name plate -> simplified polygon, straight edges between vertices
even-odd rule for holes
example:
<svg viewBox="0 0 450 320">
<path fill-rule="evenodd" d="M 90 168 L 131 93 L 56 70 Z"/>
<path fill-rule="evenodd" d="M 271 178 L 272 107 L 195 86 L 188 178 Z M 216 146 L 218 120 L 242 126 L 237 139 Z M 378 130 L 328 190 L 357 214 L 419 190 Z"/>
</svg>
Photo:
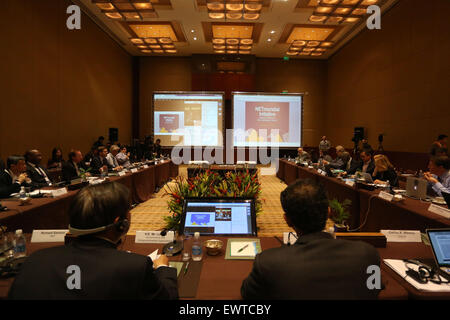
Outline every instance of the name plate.
<svg viewBox="0 0 450 320">
<path fill-rule="evenodd" d="M 145 168 L 143 169 L 146 169 L 150 167 L 147 165 L 142 166 Z"/>
<path fill-rule="evenodd" d="M 175 235 L 173 231 L 167 231 L 167 232 L 166 236 L 162 236 L 160 235 L 161 231 L 136 231 L 135 243 L 145 243 L 160 244 L 164 244 L 174 240 Z"/>
<path fill-rule="evenodd" d="M 392 201 L 394 196 L 392 194 L 382 191 L 381 191 L 378 196 L 383 199 L 387 201 Z"/>
<path fill-rule="evenodd" d="M 68 230 L 33 230 L 31 240 L 32 243 L 49 242 L 64 242 L 66 233 L 68 233 Z"/>
<path fill-rule="evenodd" d="M 350 187 L 354 187 L 355 183 L 356 182 L 348 180 L 345 182 L 347 186 L 348 184 Z"/>
<path fill-rule="evenodd" d="M 450 219 L 450 209 L 448 209 L 444 207 L 435 204 L 431 204 L 427 210 L 433 213 L 437 214 L 444 217 L 448 219 Z"/>
<path fill-rule="evenodd" d="M 57 197 L 68 193 L 67 189 L 65 188 L 59 188 L 61 189 L 52 190 L 51 193 L 52 197 Z"/>
<path fill-rule="evenodd" d="M 131 170 L 132 173 L 137 173 L 138 171 L 138 169 L 136 168 L 134 168 L 132 169 Z"/>
<path fill-rule="evenodd" d="M 422 242 L 421 235 L 419 230 L 380 230 L 380 232 L 386 236 L 387 242 L 418 242 L 418 243 Z"/>
<path fill-rule="evenodd" d="M 125 171 L 122 171 L 118 172 L 118 175 L 121 176 L 125 176 L 126 174 L 126 172 Z"/>
<path fill-rule="evenodd" d="M 320 169 L 318 169 L 319 174 L 323 175 L 324 177 L 326 174 L 326 172 Z"/>
</svg>

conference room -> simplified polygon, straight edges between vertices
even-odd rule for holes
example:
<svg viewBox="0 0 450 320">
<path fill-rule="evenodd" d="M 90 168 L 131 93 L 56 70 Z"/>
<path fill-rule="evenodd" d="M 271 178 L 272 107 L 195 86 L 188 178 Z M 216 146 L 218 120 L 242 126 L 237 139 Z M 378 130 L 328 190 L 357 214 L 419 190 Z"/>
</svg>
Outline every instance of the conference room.
<svg viewBox="0 0 450 320">
<path fill-rule="evenodd" d="M 0 300 L 109 300 L 122 299 L 171 300 L 175 307 L 187 301 L 201 308 L 206 300 L 216 304 L 248 305 L 248 300 L 266 300 L 257 309 L 270 318 L 278 315 L 278 309 L 263 308 L 280 299 L 294 311 L 296 300 L 448 300 L 450 296 L 450 167 L 448 140 L 450 118 L 449 67 L 450 42 L 448 20 L 449 0 L 130 0 L 3 0 L 0 14 L 7 28 L 2 28 L 2 105 L 0 109 Z M 182 307 L 169 311 L 180 316 Z"/>
</svg>

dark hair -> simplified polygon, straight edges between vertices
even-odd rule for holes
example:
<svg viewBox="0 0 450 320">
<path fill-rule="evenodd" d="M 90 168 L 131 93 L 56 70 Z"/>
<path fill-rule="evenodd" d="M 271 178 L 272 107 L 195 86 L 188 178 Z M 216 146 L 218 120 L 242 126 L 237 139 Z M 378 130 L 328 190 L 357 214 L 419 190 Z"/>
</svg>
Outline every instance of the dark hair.
<svg viewBox="0 0 450 320">
<path fill-rule="evenodd" d="M 437 140 L 442 140 L 446 138 L 448 138 L 448 136 L 444 134 L 442 134 L 438 136 Z"/>
<path fill-rule="evenodd" d="M 323 187 L 308 178 L 303 180 L 297 180 L 286 188 L 281 194 L 280 198 L 283 210 L 296 228 L 306 234 L 308 233 L 319 232 L 323 230 L 325 226 L 328 214 L 329 203 Z"/>
<path fill-rule="evenodd" d="M 363 152 L 367 155 L 373 156 L 373 149 L 369 148 L 364 148 L 359 152 L 361 153 Z"/>
<path fill-rule="evenodd" d="M 25 161 L 25 157 L 17 155 L 12 155 L 7 158 L 7 168 L 10 169 L 11 165 L 17 165 L 20 160 Z"/>
<path fill-rule="evenodd" d="M 160 143 L 161 141 L 162 140 L 158 138 L 158 140 L 157 138 L 155 142 L 159 141 Z"/>
<path fill-rule="evenodd" d="M 436 148 L 435 155 L 438 154 L 443 153 L 444 155 L 448 155 L 448 150 L 445 148 L 438 148 L 437 150 Z"/>
<path fill-rule="evenodd" d="M 52 161 L 57 162 L 63 160 L 62 151 L 62 149 L 58 147 L 55 147 L 52 151 Z M 58 150 L 61 152 L 61 155 L 59 159 L 57 159 L 56 154 Z"/>
<path fill-rule="evenodd" d="M 24 155 L 24 157 L 25 161 L 29 161 L 32 155 L 34 150 L 27 150 Z"/>
<path fill-rule="evenodd" d="M 103 146 L 102 146 L 98 147 L 98 149 L 99 153 L 103 151 L 105 149 L 107 149 L 107 147 Z"/>
<path fill-rule="evenodd" d="M 439 167 L 441 166 L 445 168 L 443 169 L 450 170 L 450 158 L 447 156 L 439 156 L 441 157 L 432 158 L 432 160 L 437 167 Z"/>
<path fill-rule="evenodd" d="M 86 187 L 77 193 L 70 205 L 69 209 L 70 225 L 75 228 L 82 229 L 91 229 L 109 225 L 113 223 L 116 217 L 125 218 L 130 208 L 130 192 L 128 188 L 122 184 L 115 182 L 109 182 L 101 184 Z"/>
<path fill-rule="evenodd" d="M 73 149 L 69 152 L 68 156 L 70 161 L 71 160 L 72 160 L 73 157 L 75 157 L 77 152 L 80 152 L 80 150 Z"/>
<path fill-rule="evenodd" d="M 105 139 L 104 136 L 101 136 L 97 139 L 100 140 L 104 140 Z"/>
</svg>

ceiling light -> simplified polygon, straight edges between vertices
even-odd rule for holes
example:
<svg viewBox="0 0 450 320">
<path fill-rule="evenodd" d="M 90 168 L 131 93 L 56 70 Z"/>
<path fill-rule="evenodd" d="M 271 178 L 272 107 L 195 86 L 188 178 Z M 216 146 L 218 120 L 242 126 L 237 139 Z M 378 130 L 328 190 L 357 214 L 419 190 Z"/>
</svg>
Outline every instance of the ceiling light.
<svg viewBox="0 0 450 320">
<path fill-rule="evenodd" d="M 242 13 L 227 13 L 226 16 L 228 19 L 236 20 L 241 18 L 242 17 Z"/>
<path fill-rule="evenodd" d="M 241 11 L 244 7 L 245 6 L 241 3 L 227 3 L 226 5 L 226 9 L 232 11 Z"/>
<path fill-rule="evenodd" d="M 194 41 L 197 40 L 197 37 L 194 37 L 193 39 Z"/>
<path fill-rule="evenodd" d="M 154 53 L 164 53 L 164 51 L 162 50 L 153 50 Z"/>
<path fill-rule="evenodd" d="M 102 10 L 113 10 L 116 8 L 110 3 L 95 3 L 98 8 Z"/>
<path fill-rule="evenodd" d="M 122 13 L 125 17 L 127 19 L 139 19 L 141 18 L 140 15 L 134 12 L 122 12 Z"/>
<path fill-rule="evenodd" d="M 309 41 L 307 45 L 309 47 L 315 47 L 319 45 L 321 43 L 318 41 Z"/>
<path fill-rule="evenodd" d="M 214 38 L 212 41 L 213 44 L 223 44 L 225 43 L 225 39 L 219 38 Z"/>
<path fill-rule="evenodd" d="M 339 16 L 332 16 L 328 18 L 327 22 L 336 23 L 341 22 L 343 19 L 343 17 Z"/>
<path fill-rule="evenodd" d="M 257 20 L 259 18 L 260 14 L 258 13 L 244 13 L 244 16 L 243 14 L 244 19 L 249 20 Z"/>
<path fill-rule="evenodd" d="M 353 5 L 357 4 L 360 0 L 343 0 L 342 3 L 344 5 Z"/>
<path fill-rule="evenodd" d="M 262 8 L 262 4 L 254 3 L 249 3 L 245 4 L 245 9 L 249 11 L 260 11 Z"/>
<path fill-rule="evenodd" d="M 325 4 L 336 4 L 341 0 L 323 0 L 320 2 L 323 2 Z"/>
<path fill-rule="evenodd" d="M 106 16 L 112 19 L 122 19 L 122 15 L 120 13 L 116 12 L 111 12 L 113 13 L 105 13 Z"/>
<path fill-rule="evenodd" d="M 239 48 L 241 49 L 239 50 L 251 50 L 252 46 L 242 46 L 242 44 Z"/>
<path fill-rule="evenodd" d="M 311 53 L 311 56 L 320 56 L 323 54 L 321 53 L 313 52 L 315 53 Z"/>
<path fill-rule="evenodd" d="M 150 50 L 141 50 L 142 53 L 152 53 L 152 51 Z"/>
<path fill-rule="evenodd" d="M 146 38 L 144 41 L 147 43 L 151 44 L 155 44 L 157 43 L 157 39 L 153 38 Z"/>
<path fill-rule="evenodd" d="M 359 18 L 353 17 L 349 17 L 345 19 L 345 22 L 352 23 L 353 23 L 359 20 Z"/>
<path fill-rule="evenodd" d="M 207 4 L 207 8 L 210 10 L 223 10 L 224 8 L 224 7 L 223 3 L 216 2 L 214 3 L 209 3 Z"/>
<path fill-rule="evenodd" d="M 299 53 L 296 51 L 287 51 L 286 54 L 288 55 L 292 55 L 290 56 L 295 55 L 296 55 Z"/>
<path fill-rule="evenodd" d="M 267 39 L 268 42 L 272 42 L 271 41 L 270 37 L 269 39 Z"/>
<path fill-rule="evenodd" d="M 227 53 L 230 54 L 237 54 L 237 51 L 235 50 L 227 50 Z"/>
<path fill-rule="evenodd" d="M 241 38 L 240 43 L 245 45 L 249 45 L 253 43 L 253 39 L 242 39 Z"/>
<path fill-rule="evenodd" d="M 377 0 L 365 0 L 360 4 L 369 6 L 377 3 L 379 1 Z"/>
<path fill-rule="evenodd" d="M 349 13 L 351 9 L 349 8 L 340 8 L 342 7 L 338 8 L 334 11 L 335 14 L 339 14 L 344 15 Z"/>
<path fill-rule="evenodd" d="M 136 9 L 145 10 L 152 9 L 152 4 L 147 2 L 147 3 L 145 2 L 141 2 L 143 3 L 133 3 Z"/>
<path fill-rule="evenodd" d="M 226 48 L 226 46 L 224 45 L 213 45 L 213 48 L 216 50 L 222 50 Z"/>
<path fill-rule="evenodd" d="M 310 52 L 316 50 L 313 48 L 308 48 L 310 47 L 306 48 L 303 48 L 303 51 L 306 52 Z"/>
<path fill-rule="evenodd" d="M 300 40 L 295 40 L 292 44 L 296 46 L 302 46 L 306 45 L 306 41 Z"/>
<path fill-rule="evenodd" d="M 240 49 L 239 54 L 249 54 L 252 52 L 248 50 L 241 50 Z"/>
<path fill-rule="evenodd" d="M 355 8 L 357 9 L 353 10 L 352 15 L 362 15 L 366 14 L 366 9 L 359 8 Z"/>
<path fill-rule="evenodd" d="M 161 46 L 159 45 L 150 45 L 149 47 L 152 49 L 161 49 Z"/>
<path fill-rule="evenodd" d="M 211 12 L 210 14 L 209 12 L 209 17 L 212 19 L 223 19 L 225 16 L 225 14 L 220 12 Z"/>
<path fill-rule="evenodd" d="M 177 53 L 177 50 L 165 50 L 166 53 Z"/>
<path fill-rule="evenodd" d="M 158 41 L 161 43 L 168 44 L 172 43 L 172 40 L 171 39 L 166 37 L 161 37 L 163 38 L 159 38 Z"/>
<path fill-rule="evenodd" d="M 143 40 L 139 38 L 135 38 L 131 39 L 131 42 L 135 44 L 142 44 L 143 42 Z"/>
<path fill-rule="evenodd" d="M 273 30 L 269 33 L 274 34 L 276 32 Z"/>
<path fill-rule="evenodd" d="M 315 10 L 316 12 L 321 13 L 329 13 L 331 12 L 333 8 L 331 7 L 317 7 Z"/>
<path fill-rule="evenodd" d="M 226 42 L 228 45 L 237 45 L 239 42 L 239 40 L 237 39 L 227 39 Z"/>
<path fill-rule="evenodd" d="M 213 52 L 218 53 L 222 54 L 226 52 L 223 50 L 216 50 Z"/>
<path fill-rule="evenodd" d="M 320 46 L 325 47 L 331 47 L 333 44 L 333 42 L 324 42 L 320 44 L 322 45 Z"/>
<path fill-rule="evenodd" d="M 161 46 L 165 49 L 173 49 L 176 47 L 173 45 L 163 45 Z"/>
<path fill-rule="evenodd" d="M 321 22 L 325 20 L 326 18 L 326 16 L 321 16 L 311 15 L 309 18 L 310 21 L 315 22 Z"/>
<path fill-rule="evenodd" d="M 238 46 L 236 45 L 231 45 L 226 47 L 228 48 L 226 49 L 231 50 L 237 50 L 238 48 Z"/>
</svg>

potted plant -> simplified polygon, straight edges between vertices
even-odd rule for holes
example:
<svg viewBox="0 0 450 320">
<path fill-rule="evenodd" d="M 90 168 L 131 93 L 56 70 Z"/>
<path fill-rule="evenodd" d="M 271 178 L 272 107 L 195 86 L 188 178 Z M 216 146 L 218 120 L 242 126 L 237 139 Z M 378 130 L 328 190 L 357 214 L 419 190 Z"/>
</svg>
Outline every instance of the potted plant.
<svg viewBox="0 0 450 320">
<path fill-rule="evenodd" d="M 83 182 L 87 181 L 86 176 L 87 178 L 89 171 L 92 169 L 90 168 L 89 168 L 86 170 L 82 168 L 79 168 L 79 172 L 80 172 L 79 176 L 82 180 Z"/>
<path fill-rule="evenodd" d="M 351 200 L 347 199 L 345 199 L 342 203 L 338 200 L 337 199 L 333 199 L 329 201 L 329 206 L 331 210 L 331 218 L 334 222 L 334 226 L 335 232 L 344 232 L 348 231 L 349 228 L 347 224 L 347 220 L 350 218 L 350 214 L 348 210 L 348 207 L 352 204 Z"/>
<path fill-rule="evenodd" d="M 235 172 L 231 171 L 226 174 L 223 179 L 218 173 L 208 170 L 188 179 L 181 176 L 177 177 L 174 184 L 165 186 L 166 195 L 170 197 L 167 203 L 170 215 L 163 218 L 166 223 L 166 228 L 178 231 L 180 226 L 181 217 L 183 208 L 183 202 L 185 198 L 199 197 L 212 198 L 216 197 L 251 198 L 255 199 L 255 206 L 256 214 L 259 215 L 262 210 L 262 202 L 260 198 L 261 190 L 261 186 L 256 173 L 251 175 L 248 170 L 245 172 Z"/>
</svg>

